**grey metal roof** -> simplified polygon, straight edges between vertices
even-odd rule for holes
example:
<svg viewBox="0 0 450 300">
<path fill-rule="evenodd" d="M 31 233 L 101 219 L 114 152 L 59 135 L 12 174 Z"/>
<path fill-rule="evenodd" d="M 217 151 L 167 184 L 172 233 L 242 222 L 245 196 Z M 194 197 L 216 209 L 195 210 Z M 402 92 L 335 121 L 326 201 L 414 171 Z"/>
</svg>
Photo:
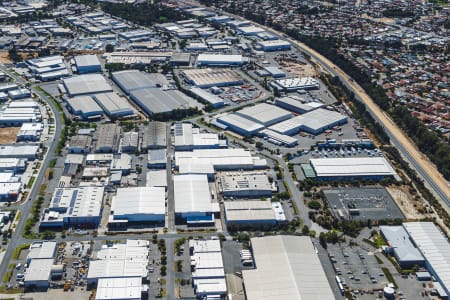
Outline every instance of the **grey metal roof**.
<svg viewBox="0 0 450 300">
<path fill-rule="evenodd" d="M 186 109 L 190 107 L 187 97 L 181 92 L 177 90 L 163 90 L 159 88 L 143 88 L 131 92 L 131 99 L 145 111 L 149 115 L 160 113 L 167 112 L 177 109 Z"/>
<path fill-rule="evenodd" d="M 154 73 L 147 73 L 136 70 L 126 70 L 113 73 L 112 76 L 113 80 L 121 87 L 124 92 L 128 94 L 133 91 L 146 88 L 153 88 L 170 85 L 169 83 L 163 75 Z"/>
<path fill-rule="evenodd" d="M 80 67 L 95 66 L 100 66 L 100 62 L 97 56 L 95 55 L 81 55 L 75 57 L 75 62 L 78 68 Z"/>
<path fill-rule="evenodd" d="M 84 75 L 80 75 L 64 79 L 63 80 L 64 85 L 69 95 L 73 96 L 98 93 L 107 92 L 111 92 L 112 88 L 111 87 L 103 76 L 99 74 L 88 74 Z"/>
<path fill-rule="evenodd" d="M 167 127 L 166 123 L 162 122 L 158 122 L 154 121 L 156 122 L 150 122 L 146 128 L 144 129 L 143 140 L 143 147 L 146 148 L 163 148 L 167 146 Z"/>
<path fill-rule="evenodd" d="M 401 226 L 380 226 L 380 230 L 388 242 L 390 247 L 394 248 L 393 250 L 397 258 L 400 262 L 405 261 L 423 261 L 424 259 L 418 250 L 410 241 L 409 236 L 405 229 Z"/>
</svg>

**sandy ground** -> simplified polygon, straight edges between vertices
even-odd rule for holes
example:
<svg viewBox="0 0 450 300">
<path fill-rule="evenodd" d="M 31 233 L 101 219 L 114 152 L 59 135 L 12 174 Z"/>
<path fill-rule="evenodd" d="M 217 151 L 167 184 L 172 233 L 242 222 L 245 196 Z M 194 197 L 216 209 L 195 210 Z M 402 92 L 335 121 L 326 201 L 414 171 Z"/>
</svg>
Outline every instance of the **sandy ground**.
<svg viewBox="0 0 450 300">
<path fill-rule="evenodd" d="M 414 144 L 406 135 L 392 120 L 385 112 L 380 109 L 359 85 L 352 81 L 350 81 L 348 76 L 334 64 L 329 60 L 312 49 L 301 43 L 289 39 L 289 41 L 294 43 L 312 53 L 334 69 L 341 77 L 345 79 L 346 83 L 354 89 L 356 94 L 360 97 L 368 109 L 377 115 L 377 116 L 381 122 L 397 139 L 421 167 L 428 176 L 430 178 L 434 181 L 448 198 L 450 198 L 450 188 L 447 181 L 443 177 L 436 168 L 434 164 L 430 162 L 428 158 L 418 150 Z M 450 209 L 443 200 L 441 203 L 446 210 L 450 213 Z"/>
<path fill-rule="evenodd" d="M 16 127 L 9 127 L 7 128 L 0 128 L 0 144 L 12 144 L 16 142 L 17 133 L 19 132 L 20 128 Z"/>
<path fill-rule="evenodd" d="M 11 63 L 11 62 L 8 57 L 8 52 L 6 51 L 1 51 L 0 54 L 0 63 L 4 64 L 8 64 Z"/>
</svg>

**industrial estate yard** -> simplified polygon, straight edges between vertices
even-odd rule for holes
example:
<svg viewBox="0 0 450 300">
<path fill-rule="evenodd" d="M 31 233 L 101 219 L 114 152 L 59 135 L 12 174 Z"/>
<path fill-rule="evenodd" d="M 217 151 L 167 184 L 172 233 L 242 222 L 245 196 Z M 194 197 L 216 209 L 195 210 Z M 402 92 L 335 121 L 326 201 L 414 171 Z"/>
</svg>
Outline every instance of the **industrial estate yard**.
<svg viewBox="0 0 450 300">
<path fill-rule="evenodd" d="M 3 59 L 0 68 L 0 211 L 3 240 L 0 258 L 1 298 L 25 299 L 209 299 L 450 299 L 448 217 L 427 196 L 405 161 L 379 134 L 383 127 L 369 112 L 361 113 L 357 100 L 349 99 L 338 77 L 286 36 L 247 20 L 189 2 L 158 1 L 142 4 L 87 3 L 57 4 L 42 8 L 48 18 L 2 26 L 0 40 L 8 45 L 10 61 Z M 119 18 L 109 5 L 148 6 L 161 13 L 157 23 Z M 7 5 L 2 12 L 8 22 L 18 17 L 18 11 L 37 8 Z"/>
</svg>

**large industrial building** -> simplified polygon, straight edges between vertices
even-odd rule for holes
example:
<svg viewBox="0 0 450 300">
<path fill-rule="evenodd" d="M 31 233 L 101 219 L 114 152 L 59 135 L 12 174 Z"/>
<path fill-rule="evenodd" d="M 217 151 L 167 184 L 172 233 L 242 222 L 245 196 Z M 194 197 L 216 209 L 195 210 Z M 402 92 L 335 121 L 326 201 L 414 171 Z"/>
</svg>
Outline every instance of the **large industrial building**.
<svg viewBox="0 0 450 300">
<path fill-rule="evenodd" d="M 284 40 L 268 40 L 266 41 L 261 41 L 257 42 L 257 46 L 261 49 L 266 52 L 277 51 L 286 50 L 290 50 L 291 48 L 291 44 L 288 42 Z"/>
<path fill-rule="evenodd" d="M 209 187 L 208 179 L 206 175 L 174 175 L 174 192 L 176 221 L 179 223 L 186 223 L 190 226 L 195 226 L 214 225 L 214 215 L 220 213 L 219 204 L 212 200 L 212 196 Z"/>
<path fill-rule="evenodd" d="M 16 158 L 21 159 L 34 160 L 37 156 L 39 149 L 39 145 L 29 144 L 14 144 L 10 145 L 1 145 L 0 150 L 0 159 L 3 158 Z"/>
<path fill-rule="evenodd" d="M 146 88 L 159 88 L 170 85 L 164 75 L 153 73 L 149 73 L 143 72 L 136 70 L 126 70 L 124 71 L 115 72 L 112 74 L 112 78 L 117 85 L 128 95 L 133 91 L 135 91 Z"/>
<path fill-rule="evenodd" d="M 149 187 L 163 187 L 165 191 L 166 189 L 167 191 L 168 183 L 167 176 L 167 172 L 164 168 L 164 170 L 151 170 L 147 172 L 146 177 L 146 186 Z"/>
<path fill-rule="evenodd" d="M 26 61 L 26 63 L 32 74 L 33 74 L 39 79 L 43 81 L 56 80 L 66 76 L 69 74 L 67 68 L 66 64 L 64 62 L 64 56 L 54 55 L 56 56 L 41 57 L 34 59 L 30 59 Z"/>
<path fill-rule="evenodd" d="M 183 75 L 190 84 L 200 88 L 219 87 L 227 86 L 240 85 L 244 83 L 243 79 L 234 70 L 226 69 L 216 69 L 206 68 L 204 69 L 193 69 L 183 70 L 181 74 Z"/>
<path fill-rule="evenodd" d="M 81 55 L 79 56 L 75 56 L 74 58 L 78 74 L 93 73 L 100 72 L 101 70 L 101 65 L 99 60 L 97 56 L 95 55 Z"/>
<path fill-rule="evenodd" d="M 222 173 L 218 175 L 218 180 L 219 190 L 223 195 L 225 197 L 245 197 L 252 198 L 267 197 L 271 197 L 273 189 L 271 184 L 268 179 L 267 175 L 263 174 L 245 173 Z"/>
<path fill-rule="evenodd" d="M 301 101 L 302 99 L 290 96 L 291 97 L 286 97 L 278 98 L 275 100 L 275 104 L 290 111 L 300 114 L 303 114 L 316 109 L 320 108 L 324 106 L 325 105 L 319 102 L 305 102 L 305 103 Z"/>
<path fill-rule="evenodd" d="M 145 240 L 127 240 L 126 243 L 115 244 L 111 245 L 103 245 L 101 250 L 100 250 L 95 254 L 95 258 L 90 260 L 89 269 L 87 276 L 87 280 L 88 286 L 96 285 L 100 279 L 111 278 L 129 278 L 138 277 L 142 279 L 146 278 L 148 274 L 149 254 L 149 241 Z"/>
<path fill-rule="evenodd" d="M 337 112 L 321 108 L 317 109 L 304 114 L 273 125 L 268 129 L 287 135 L 294 135 L 300 131 L 304 131 L 316 135 L 321 133 L 330 128 L 347 123 L 347 117 Z"/>
<path fill-rule="evenodd" d="M 202 53 L 204 54 L 199 54 L 197 60 L 197 65 L 202 66 L 241 66 L 248 60 L 245 58 L 241 55 L 234 55 L 216 54 Z"/>
<path fill-rule="evenodd" d="M 163 148 L 159 149 L 152 149 L 148 150 L 148 155 L 147 164 L 148 168 L 157 169 L 165 169 L 167 164 L 167 150 Z"/>
<path fill-rule="evenodd" d="M 334 295 L 321 264 L 310 237 L 302 236 L 281 236 L 270 236 L 251 239 L 251 243 L 256 266 L 256 269 L 242 271 L 245 293 L 248 300 L 266 300 L 291 299 L 335 299 Z"/>
<path fill-rule="evenodd" d="M 122 97 L 115 93 L 102 93 L 94 95 L 94 98 L 107 115 L 111 118 L 118 118 L 130 116 L 134 115 L 135 111 L 126 98 Z"/>
<path fill-rule="evenodd" d="M 286 217 L 280 203 L 279 202 L 275 202 L 256 200 L 245 200 L 241 201 L 224 201 L 225 214 L 225 218 L 228 230 L 234 230 L 248 228 L 263 228 L 274 225 L 281 224 L 286 222 Z"/>
<path fill-rule="evenodd" d="M 218 123 L 223 124 L 225 129 L 229 129 L 242 135 L 246 136 L 255 134 L 261 130 L 264 129 L 264 125 L 249 119 L 245 117 L 235 113 L 223 113 L 225 114 L 218 115 L 216 119 Z"/>
<path fill-rule="evenodd" d="M 221 297 L 225 296 L 227 291 L 223 261 L 221 250 L 221 245 L 219 240 L 189 240 L 189 250 L 191 257 L 192 282 L 195 293 L 199 298 L 206 299 Z"/>
<path fill-rule="evenodd" d="M 111 211 L 108 227 L 111 229 L 126 228 L 133 225 L 155 224 L 164 225 L 165 217 L 165 187 L 130 187 L 128 188 L 121 188 L 117 189 L 117 194 L 112 198 Z"/>
<path fill-rule="evenodd" d="M 292 117 L 291 113 L 283 109 L 276 106 L 265 103 L 261 103 L 253 106 L 249 106 L 237 111 L 236 114 L 240 115 L 248 119 L 261 124 L 265 126 L 270 126 L 277 123 L 284 121 Z"/>
<path fill-rule="evenodd" d="M 49 206 L 45 211 L 40 224 L 41 228 L 51 227 L 66 228 L 95 228 L 99 225 L 101 217 L 103 196 L 104 192 L 104 187 L 87 186 L 89 187 L 65 188 L 57 188 L 54 193 Z"/>
<path fill-rule="evenodd" d="M 145 150 L 152 149 L 167 148 L 167 124 L 164 122 L 152 121 L 144 128 L 142 136 L 143 136 L 142 141 L 142 149 Z"/>
<path fill-rule="evenodd" d="M 120 278 L 102 278 L 98 280 L 97 286 L 95 294 L 95 300 L 141 300 L 144 296 L 148 294 L 148 285 L 142 284 L 142 277 L 127 277 L 123 278 L 119 277 Z"/>
<path fill-rule="evenodd" d="M 311 159 L 310 162 L 318 180 L 343 180 L 364 179 L 379 180 L 387 177 L 390 178 L 397 178 L 398 176 L 394 169 L 384 157 L 343 157 L 339 158 L 323 158 Z"/>
<path fill-rule="evenodd" d="M 215 149 L 220 148 L 221 142 L 217 134 L 213 133 L 201 133 L 199 128 L 194 128 L 191 123 L 176 123 L 174 126 L 174 145 L 176 151 L 189 151 L 195 149 Z"/>
<path fill-rule="evenodd" d="M 98 130 L 97 136 L 97 140 L 95 150 L 96 153 L 109 153 L 116 152 L 119 146 L 120 137 L 121 133 L 121 127 L 114 123 L 108 123 L 106 124 L 102 124 Z"/>
<path fill-rule="evenodd" d="M 176 109 L 187 109 L 195 106 L 192 104 L 196 101 L 190 99 L 180 91 L 175 89 L 167 90 L 159 88 L 143 88 L 131 92 L 130 97 L 146 114 L 150 115 L 168 112 L 172 111 Z"/>
<path fill-rule="evenodd" d="M 67 102 L 69 111 L 78 116 L 83 120 L 87 120 L 100 119 L 103 114 L 103 110 L 95 101 L 91 96 L 81 96 L 67 99 Z"/>
<path fill-rule="evenodd" d="M 413 244 L 410 239 L 408 234 L 403 226 L 380 226 L 380 232 L 387 242 L 388 246 L 385 251 L 394 256 L 396 260 L 401 267 L 405 269 L 411 269 L 415 266 L 422 267 L 424 264 L 424 259 L 417 248 Z"/>
<path fill-rule="evenodd" d="M 443 299 L 450 299 L 450 244 L 448 240 L 436 225 L 431 222 L 410 222 L 406 223 L 403 223 L 403 227 L 409 235 L 414 245 L 416 245 L 418 249 L 425 259 L 425 265 L 428 270 L 442 287 L 441 292 L 438 288 L 438 292 Z"/>
<path fill-rule="evenodd" d="M 24 289 L 33 289 L 44 290 L 48 288 L 51 277 L 51 272 L 54 265 L 54 261 L 53 257 L 48 259 L 34 259 L 30 262 L 24 277 Z"/>
<path fill-rule="evenodd" d="M 318 89 L 320 86 L 319 82 L 317 79 L 310 77 L 296 77 L 292 78 L 288 78 L 278 79 L 271 82 L 270 85 L 275 88 L 282 91 L 290 92 L 294 92 L 298 90 L 305 90 Z"/>
<path fill-rule="evenodd" d="M 89 95 L 98 93 L 113 92 L 111 87 L 106 80 L 101 74 L 86 74 L 84 75 L 79 75 L 64 79 L 63 82 L 64 87 L 68 95 L 72 97 L 76 96 L 85 95 Z"/>
<path fill-rule="evenodd" d="M 225 104 L 224 100 L 217 96 L 209 92 L 198 87 L 192 87 L 190 90 L 194 95 L 207 102 L 214 108 L 219 108 L 225 105 Z"/>
<path fill-rule="evenodd" d="M 265 169 L 267 166 L 267 160 L 252 156 L 251 152 L 247 150 L 239 148 L 229 148 L 227 149 L 199 149 L 191 151 L 181 151 L 175 152 L 175 165 L 181 169 L 183 165 L 188 165 L 211 166 L 217 171 L 226 170 L 244 170 Z"/>
</svg>

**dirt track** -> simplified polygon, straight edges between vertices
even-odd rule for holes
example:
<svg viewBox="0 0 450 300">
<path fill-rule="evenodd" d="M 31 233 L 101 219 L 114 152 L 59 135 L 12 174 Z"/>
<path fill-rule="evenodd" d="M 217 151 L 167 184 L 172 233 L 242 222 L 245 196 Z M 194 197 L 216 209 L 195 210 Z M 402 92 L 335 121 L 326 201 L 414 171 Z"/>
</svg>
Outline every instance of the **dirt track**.
<svg viewBox="0 0 450 300">
<path fill-rule="evenodd" d="M 367 108 L 375 114 L 381 122 L 382 125 L 386 128 L 396 137 L 398 141 L 409 153 L 420 166 L 423 170 L 435 183 L 448 198 L 450 198 L 450 189 L 448 183 L 436 168 L 436 167 L 425 155 L 420 152 L 414 144 L 398 126 L 389 118 L 385 112 L 380 109 L 359 85 L 352 81 L 350 81 L 348 76 L 339 68 L 329 60 L 312 49 L 302 43 L 289 39 L 293 43 L 313 54 L 322 62 L 334 69 L 334 70 L 345 82 L 347 84 L 352 87 L 355 92 L 363 101 Z M 443 203 L 445 208 L 449 211 L 447 204 Z"/>
</svg>

